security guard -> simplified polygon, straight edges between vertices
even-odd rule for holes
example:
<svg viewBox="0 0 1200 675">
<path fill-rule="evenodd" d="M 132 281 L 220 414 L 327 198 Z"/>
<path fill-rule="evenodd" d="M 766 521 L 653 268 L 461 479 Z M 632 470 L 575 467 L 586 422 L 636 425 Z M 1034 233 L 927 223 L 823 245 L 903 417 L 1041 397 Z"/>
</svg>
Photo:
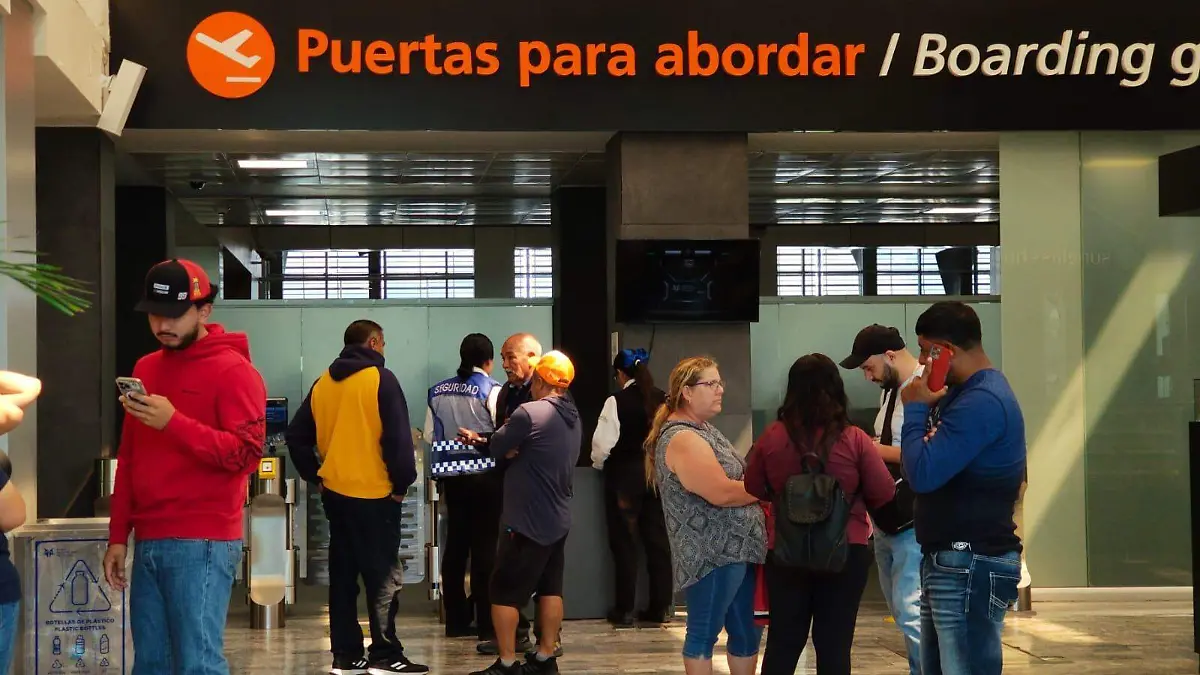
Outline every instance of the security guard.
<svg viewBox="0 0 1200 675">
<path fill-rule="evenodd" d="M 672 611 L 673 572 L 667 530 L 660 500 L 655 492 L 647 487 L 643 445 L 657 409 L 666 399 L 665 393 L 655 385 L 648 367 L 649 355 L 644 349 L 622 349 L 612 363 L 616 381 L 622 390 L 606 399 L 592 441 L 591 459 L 595 468 L 603 471 L 606 515 L 610 548 L 614 557 L 615 579 L 615 603 L 608 616 L 609 622 L 618 627 L 633 626 L 640 547 L 644 550 L 649 577 L 649 607 L 636 616 L 642 623 L 659 624 L 667 622 Z"/>
<path fill-rule="evenodd" d="M 460 345 L 460 364 L 454 377 L 441 381 L 429 389 L 424 438 L 431 446 L 431 469 L 447 508 L 448 530 L 441 572 L 446 637 L 470 636 L 473 619 L 479 641 L 494 640 L 488 589 L 499 529 L 499 504 L 502 498 L 502 476 L 495 468 L 495 461 L 458 441 L 458 429 L 467 429 L 482 435 L 493 433 L 500 384 L 491 377 L 494 360 L 494 345 L 486 335 L 475 333 L 465 336 Z M 467 597 L 464 586 L 468 557 L 471 569 L 471 598 Z"/>
</svg>

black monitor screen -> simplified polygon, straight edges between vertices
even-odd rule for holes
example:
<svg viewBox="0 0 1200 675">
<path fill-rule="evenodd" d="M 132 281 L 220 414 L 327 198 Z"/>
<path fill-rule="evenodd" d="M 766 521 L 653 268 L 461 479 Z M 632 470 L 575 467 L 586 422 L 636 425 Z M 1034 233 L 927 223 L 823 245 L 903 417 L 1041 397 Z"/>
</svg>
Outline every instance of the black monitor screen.
<svg viewBox="0 0 1200 675">
<path fill-rule="evenodd" d="M 757 239 L 731 240 L 618 240 L 616 274 L 616 320 L 620 323 L 687 322 L 757 322 L 759 314 L 759 243 Z"/>
<path fill-rule="evenodd" d="M 284 433 L 287 429 L 289 412 L 288 407 L 288 399 L 283 397 L 276 398 L 268 398 L 266 405 L 266 432 L 268 436 Z"/>
</svg>

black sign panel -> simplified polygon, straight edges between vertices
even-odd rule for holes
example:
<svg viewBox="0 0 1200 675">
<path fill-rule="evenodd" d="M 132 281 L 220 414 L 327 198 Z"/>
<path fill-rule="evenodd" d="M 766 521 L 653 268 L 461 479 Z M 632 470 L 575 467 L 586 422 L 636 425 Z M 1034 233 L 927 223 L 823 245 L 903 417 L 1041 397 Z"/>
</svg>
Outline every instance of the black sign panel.
<svg viewBox="0 0 1200 675">
<path fill-rule="evenodd" d="M 812 130 L 879 131 L 1113 129 L 1195 129 L 1200 93 L 1200 2 L 1150 0 L 1134 4 L 1085 0 L 840 0 L 822 3 L 801 0 L 679 1 L 614 0 L 561 4 L 532 0 L 441 0 L 433 3 L 390 0 L 186 0 L 112 0 L 113 64 L 126 57 L 149 68 L 128 125 L 132 128 L 265 129 L 747 131 Z"/>
</svg>

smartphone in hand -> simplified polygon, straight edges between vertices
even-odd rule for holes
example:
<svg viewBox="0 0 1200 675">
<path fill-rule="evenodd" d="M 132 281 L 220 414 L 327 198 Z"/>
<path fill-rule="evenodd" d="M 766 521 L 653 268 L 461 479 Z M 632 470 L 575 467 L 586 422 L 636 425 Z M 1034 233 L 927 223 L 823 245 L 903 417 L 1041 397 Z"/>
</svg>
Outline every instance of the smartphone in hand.
<svg viewBox="0 0 1200 675">
<path fill-rule="evenodd" d="M 130 394 L 136 394 L 143 397 L 148 396 L 143 382 L 139 378 L 129 377 L 118 377 L 116 380 L 117 387 L 122 396 L 126 396 Z"/>
<path fill-rule="evenodd" d="M 945 386 L 951 358 L 953 353 L 950 348 L 937 345 L 933 345 L 930 350 L 928 366 L 926 384 L 929 390 L 934 392 L 942 390 Z"/>
</svg>

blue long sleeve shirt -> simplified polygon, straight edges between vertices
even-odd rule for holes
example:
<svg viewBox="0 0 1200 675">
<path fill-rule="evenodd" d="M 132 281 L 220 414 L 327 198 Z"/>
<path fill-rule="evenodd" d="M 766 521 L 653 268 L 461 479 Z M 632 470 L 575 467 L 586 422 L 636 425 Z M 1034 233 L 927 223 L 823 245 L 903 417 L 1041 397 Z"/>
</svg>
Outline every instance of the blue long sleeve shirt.
<svg viewBox="0 0 1200 675">
<path fill-rule="evenodd" d="M 901 446 L 902 464 L 910 485 L 917 495 L 914 517 L 916 537 L 925 552 L 955 548 L 967 543 L 976 553 L 997 554 L 1021 549 L 1012 515 L 1026 471 L 1026 443 L 1023 417 L 1017 399 L 1005 377 L 997 370 L 989 369 L 977 372 L 964 383 L 955 387 L 932 409 L 922 402 L 905 404 Z M 936 424 L 938 432 L 928 442 L 924 437 Z"/>
</svg>

